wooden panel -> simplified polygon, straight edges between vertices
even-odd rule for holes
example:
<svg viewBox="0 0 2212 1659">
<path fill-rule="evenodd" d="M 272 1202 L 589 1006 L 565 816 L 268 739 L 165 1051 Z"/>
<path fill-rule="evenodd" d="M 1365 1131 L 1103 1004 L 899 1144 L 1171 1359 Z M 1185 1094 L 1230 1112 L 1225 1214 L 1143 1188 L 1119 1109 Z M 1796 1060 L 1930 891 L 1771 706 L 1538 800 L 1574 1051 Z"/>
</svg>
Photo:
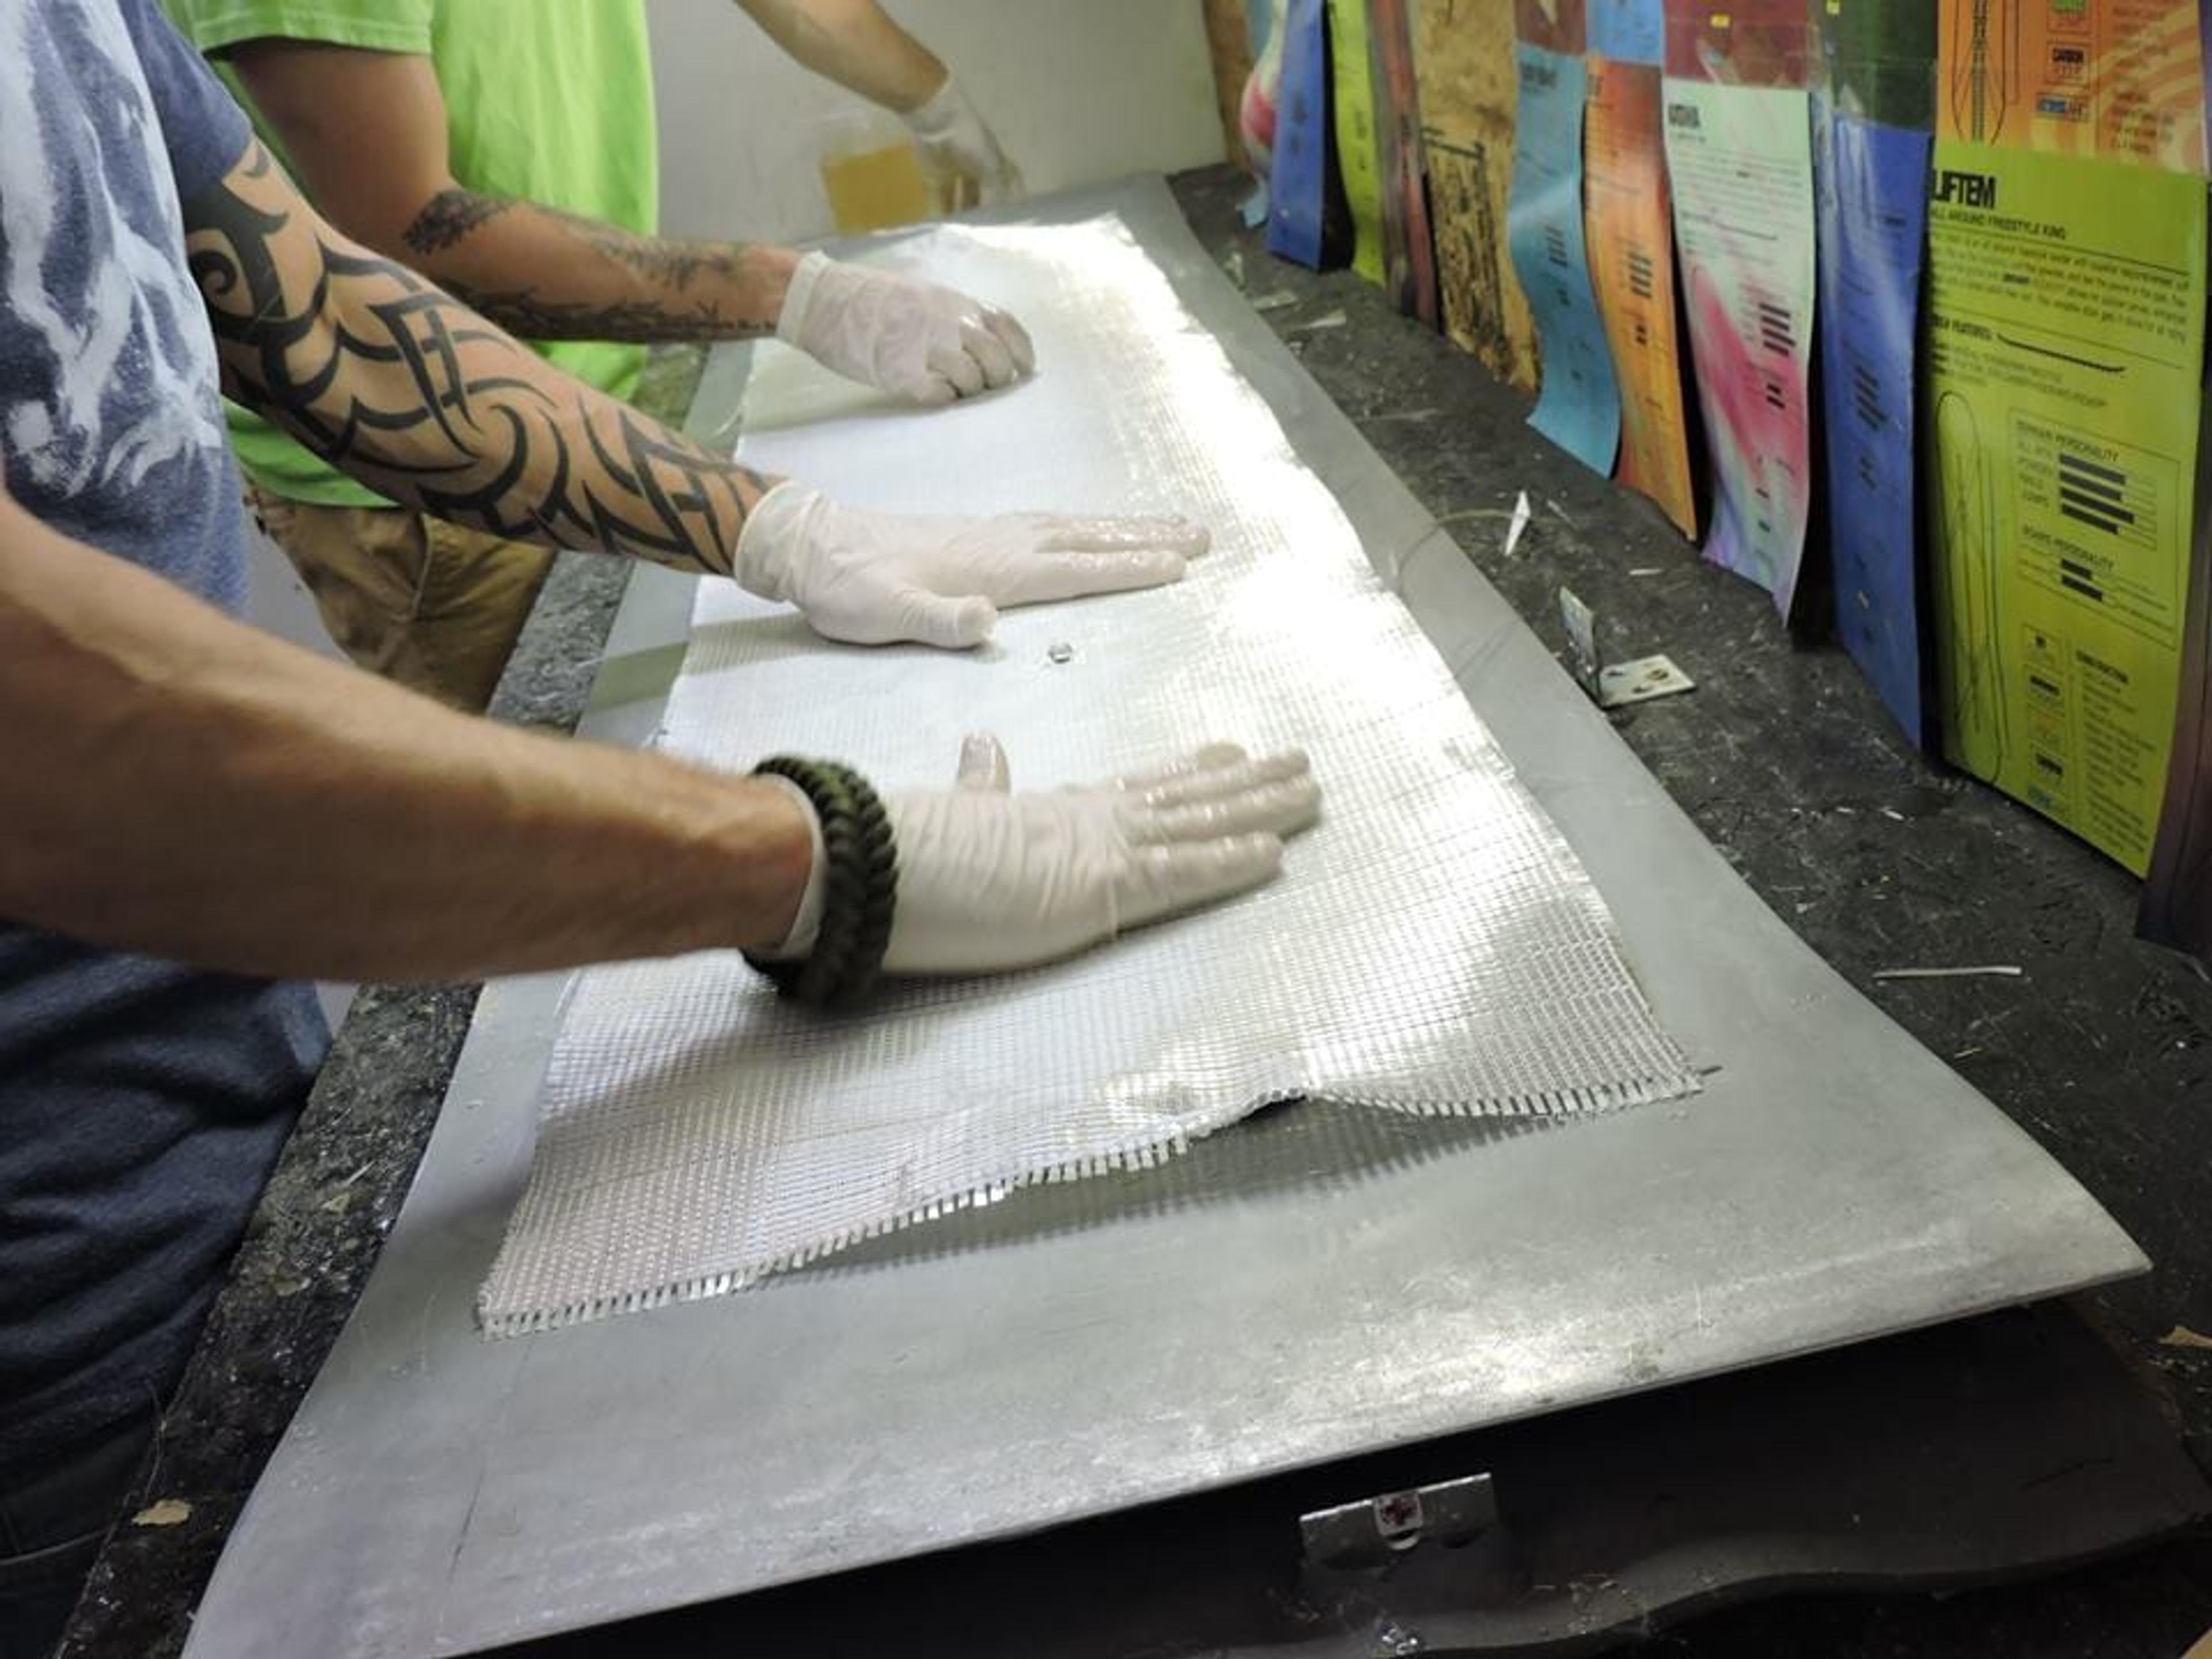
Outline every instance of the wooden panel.
<svg viewBox="0 0 2212 1659">
<path fill-rule="evenodd" d="M 1242 91 L 1254 63 L 1244 0 L 1202 0 L 1206 35 L 1224 144 L 1224 159 L 1243 165 L 1245 160 L 1239 119 Z"/>
<path fill-rule="evenodd" d="M 1414 45 L 1443 325 L 1449 336 L 1508 382 L 1532 392 L 1539 381 L 1539 360 L 1534 322 L 1509 258 L 1506 230 L 1516 97 L 1513 0 L 1413 0 Z"/>
<path fill-rule="evenodd" d="M 1382 172 L 1385 283 L 1397 308 L 1434 329 L 1440 325 L 1434 238 L 1429 216 L 1428 192 L 1408 0 L 1369 0 L 1370 76 L 1383 163 Z"/>
</svg>

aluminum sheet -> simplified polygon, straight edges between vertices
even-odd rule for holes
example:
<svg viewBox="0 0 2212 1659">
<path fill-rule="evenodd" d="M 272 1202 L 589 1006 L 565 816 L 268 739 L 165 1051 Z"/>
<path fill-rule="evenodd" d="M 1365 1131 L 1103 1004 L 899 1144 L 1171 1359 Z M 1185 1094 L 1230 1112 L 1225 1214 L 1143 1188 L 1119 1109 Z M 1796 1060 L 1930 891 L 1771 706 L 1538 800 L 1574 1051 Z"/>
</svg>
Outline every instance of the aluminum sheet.
<svg viewBox="0 0 2212 1659">
<path fill-rule="evenodd" d="M 605 967 L 581 975 L 554 1050 L 532 1176 L 479 1303 L 487 1329 L 502 1335 L 727 1292 L 854 1242 L 1030 1184 L 1148 1166 L 1267 1103 L 1298 1097 L 1431 1114 L 1554 1117 L 1589 1114 L 1693 1093 L 1696 1075 L 1655 1023 L 1622 958 L 1601 900 L 1555 828 L 1518 781 L 1405 608 L 1368 564 L 1351 523 L 1115 215 L 1071 226 L 927 231 L 866 257 L 990 296 L 1036 336 L 1043 374 L 1000 395 L 930 416 L 896 408 L 785 348 L 765 352 L 748 387 L 741 459 L 878 509 L 1184 512 L 1210 526 L 1214 544 L 1182 582 L 1147 592 L 1011 611 L 981 652 L 835 647 L 791 611 L 721 582 L 700 586 L 689 653 L 670 697 L 663 746 L 695 762 L 740 772 L 768 745 L 851 762 L 884 788 L 945 787 L 963 732 L 983 727 L 1004 740 L 1023 787 L 1081 785 L 1229 739 L 1256 753 L 1305 748 L 1325 790 L 1323 823 L 1291 844 L 1281 878 L 1259 891 L 1041 971 L 894 988 L 861 1015 L 830 1020 L 783 1003 L 735 951 Z"/>
<path fill-rule="evenodd" d="M 1497 1140 L 1498 1121 L 1398 1120 L 1399 1142 L 1367 1164 L 1304 1156 L 1304 1108 L 1285 1108 L 1146 1175 L 1038 1188 L 769 1282 L 753 1293 L 496 1343 L 481 1339 L 470 1305 L 525 1180 L 562 981 L 511 981 L 487 990 L 424 1166 L 358 1309 L 236 1528 L 192 1632 L 195 1659 L 453 1654 L 983 1540 L 2081 1288 L 2142 1270 L 2142 1256 L 2087 1194 L 2017 1128 L 1831 971 L 1759 902 L 1206 258 L 1157 180 L 1033 207 L 1042 222 L 1116 210 L 1273 410 L 1599 884 L 1662 1020 L 1712 1073 L 1698 1098 Z M 586 731 L 635 743 L 653 731 L 691 609 L 687 582 L 647 569 L 632 582 Z M 741 368 L 732 356 L 709 367 L 708 425 L 729 418 Z M 1226 1179 L 1200 1162 L 1241 1148 L 1249 1161 Z"/>
</svg>

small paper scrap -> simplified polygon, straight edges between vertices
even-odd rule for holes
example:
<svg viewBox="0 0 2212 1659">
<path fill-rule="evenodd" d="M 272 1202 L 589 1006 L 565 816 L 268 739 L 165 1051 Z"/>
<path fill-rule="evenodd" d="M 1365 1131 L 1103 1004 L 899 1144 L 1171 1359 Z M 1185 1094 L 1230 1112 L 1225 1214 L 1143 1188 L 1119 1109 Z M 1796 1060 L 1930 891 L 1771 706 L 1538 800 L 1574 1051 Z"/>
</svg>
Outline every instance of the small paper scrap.
<svg viewBox="0 0 2212 1659">
<path fill-rule="evenodd" d="M 1504 556 L 1508 558 L 1512 557 L 1533 517 L 1533 510 L 1527 493 L 1523 490 L 1518 494 L 1504 543 Z"/>
<path fill-rule="evenodd" d="M 2160 1340 L 2161 1346 L 2179 1348 L 2212 1350 L 2212 1336 L 2207 1336 L 2186 1327 L 2177 1324 Z"/>
<path fill-rule="evenodd" d="M 189 1501 L 175 1498 L 166 1498 L 140 1510 L 131 1517 L 134 1526 L 161 1528 L 175 1526 L 187 1520 L 192 1513 L 192 1505 Z"/>
</svg>

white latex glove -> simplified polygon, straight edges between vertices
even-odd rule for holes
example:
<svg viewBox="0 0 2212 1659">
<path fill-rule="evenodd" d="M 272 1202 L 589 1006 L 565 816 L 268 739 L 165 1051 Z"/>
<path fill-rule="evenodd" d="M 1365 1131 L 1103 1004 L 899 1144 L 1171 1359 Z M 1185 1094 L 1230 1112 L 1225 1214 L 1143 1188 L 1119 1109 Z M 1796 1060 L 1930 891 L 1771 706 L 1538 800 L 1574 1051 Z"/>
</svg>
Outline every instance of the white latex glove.
<svg viewBox="0 0 2212 1659">
<path fill-rule="evenodd" d="M 927 102 L 903 117 L 927 169 L 940 189 L 945 210 L 957 211 L 977 205 L 989 205 L 1018 198 L 1023 192 L 1022 177 L 962 88 L 949 76 Z"/>
<path fill-rule="evenodd" d="M 830 259 L 817 251 L 804 255 L 793 270 L 776 328 L 777 337 L 808 353 L 833 371 L 913 403 L 935 406 L 1010 384 L 1035 368 L 1035 351 L 1028 335 L 1011 315 L 956 290 L 911 277 Z"/>
<path fill-rule="evenodd" d="M 1204 552 L 1210 540 L 1205 529 L 1177 517 L 1079 518 L 1045 514 L 1010 514 L 982 518 L 890 515 L 841 507 L 817 491 L 788 481 L 774 487 L 752 510 L 739 536 L 733 576 L 749 592 L 794 605 L 817 632 L 830 639 L 860 645 L 911 641 L 953 649 L 976 647 L 991 635 L 1000 608 L 1155 586 L 1182 579 L 1188 559 Z"/>
<path fill-rule="evenodd" d="M 894 830 L 898 867 L 896 909 L 883 969 L 896 975 L 966 974 L 1012 969 L 1066 957 L 1132 928 L 1227 898 L 1266 882 L 1279 870 L 1284 838 L 1311 826 L 1319 817 L 1319 788 L 1297 751 L 1254 760 L 1232 745 L 1212 745 L 1164 768 L 1103 785 L 1046 793 L 1010 793 L 1007 762 L 996 738 L 979 734 L 964 744 L 955 789 L 891 795 L 884 802 Z M 812 947 L 823 875 L 818 848 L 814 876 L 783 955 L 803 956 Z"/>
</svg>

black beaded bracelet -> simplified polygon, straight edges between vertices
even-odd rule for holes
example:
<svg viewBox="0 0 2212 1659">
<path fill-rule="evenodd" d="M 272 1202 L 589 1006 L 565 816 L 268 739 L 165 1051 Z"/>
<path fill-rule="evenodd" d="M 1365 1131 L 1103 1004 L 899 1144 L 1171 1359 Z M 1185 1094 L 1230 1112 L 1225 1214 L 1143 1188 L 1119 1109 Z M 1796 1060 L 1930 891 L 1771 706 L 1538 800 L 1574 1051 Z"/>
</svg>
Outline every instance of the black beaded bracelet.
<svg viewBox="0 0 2212 1659">
<path fill-rule="evenodd" d="M 787 779 L 808 797 L 821 827 L 824 863 L 823 911 L 814 947 L 805 959 L 774 962 L 747 952 L 747 963 L 774 982 L 781 996 L 814 1006 L 842 1009 L 857 1006 L 872 994 L 879 975 L 896 909 L 897 876 L 896 847 L 889 817 L 873 789 L 858 773 L 841 763 L 777 756 L 757 766 L 755 773 Z"/>
</svg>

